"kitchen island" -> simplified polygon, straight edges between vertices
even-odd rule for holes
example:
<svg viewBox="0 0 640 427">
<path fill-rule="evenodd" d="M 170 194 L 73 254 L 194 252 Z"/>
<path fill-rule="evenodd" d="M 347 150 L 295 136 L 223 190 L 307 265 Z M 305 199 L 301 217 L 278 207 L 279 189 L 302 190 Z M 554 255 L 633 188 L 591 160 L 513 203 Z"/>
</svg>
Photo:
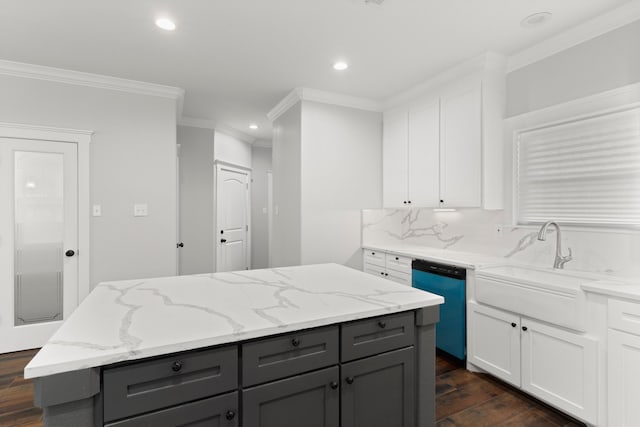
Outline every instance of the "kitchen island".
<svg viewBox="0 0 640 427">
<path fill-rule="evenodd" d="M 157 426 L 186 424 L 254 427 L 287 426 L 432 426 L 434 422 L 434 385 L 435 329 L 442 297 L 403 286 L 336 264 L 306 266 L 100 283 L 25 368 L 25 378 L 35 378 L 35 403 L 44 409 L 44 426 Z"/>
</svg>

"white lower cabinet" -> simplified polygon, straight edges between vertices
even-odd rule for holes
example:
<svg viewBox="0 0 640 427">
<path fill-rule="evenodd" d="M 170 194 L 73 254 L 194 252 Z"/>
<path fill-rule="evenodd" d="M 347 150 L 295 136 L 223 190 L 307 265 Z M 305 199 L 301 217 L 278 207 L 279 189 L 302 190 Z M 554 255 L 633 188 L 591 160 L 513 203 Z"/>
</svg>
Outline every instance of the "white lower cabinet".
<svg viewBox="0 0 640 427">
<path fill-rule="evenodd" d="M 513 385 L 520 387 L 520 331 L 519 326 L 520 320 L 518 316 L 469 302 L 468 307 L 468 361 L 476 366 Z"/>
<path fill-rule="evenodd" d="M 595 424 L 597 419 L 597 340 L 590 337 L 538 322 L 525 317 L 469 302 L 468 307 L 469 316 L 468 327 L 468 362 L 503 380 L 568 413 L 591 424 Z"/>
<path fill-rule="evenodd" d="M 411 264 L 412 258 L 380 251 L 365 249 L 363 253 L 363 271 L 367 273 L 385 278 L 401 284 L 411 286 L 412 282 Z"/>
<path fill-rule="evenodd" d="M 640 373 L 640 303 L 610 299 L 608 304 L 608 419 L 610 427 L 635 427 L 640 426 L 640 389 L 639 385 Z"/>
</svg>

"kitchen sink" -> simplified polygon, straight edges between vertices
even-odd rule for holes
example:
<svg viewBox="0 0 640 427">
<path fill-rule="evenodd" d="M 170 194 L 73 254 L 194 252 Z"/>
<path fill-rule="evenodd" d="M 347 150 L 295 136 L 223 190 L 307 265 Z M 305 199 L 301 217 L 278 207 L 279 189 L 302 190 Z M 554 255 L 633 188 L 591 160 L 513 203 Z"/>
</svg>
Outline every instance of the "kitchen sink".
<svg viewBox="0 0 640 427">
<path fill-rule="evenodd" d="M 476 271 L 475 297 L 478 302 L 522 315 L 579 331 L 586 331 L 586 295 L 581 288 L 582 284 L 595 281 L 591 274 L 554 269 L 548 269 L 535 267 L 510 265 L 504 266 L 490 267 Z"/>
</svg>

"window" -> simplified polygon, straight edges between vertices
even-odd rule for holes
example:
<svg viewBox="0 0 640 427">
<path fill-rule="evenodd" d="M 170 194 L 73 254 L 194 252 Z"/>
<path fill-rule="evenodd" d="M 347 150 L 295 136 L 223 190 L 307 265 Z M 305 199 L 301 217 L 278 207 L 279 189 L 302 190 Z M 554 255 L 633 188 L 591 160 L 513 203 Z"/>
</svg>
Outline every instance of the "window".
<svg viewBox="0 0 640 427">
<path fill-rule="evenodd" d="M 598 226 L 619 226 L 636 228 L 640 226 L 640 106 L 636 105 L 625 109 L 521 132 L 516 135 L 516 214 L 518 224 L 534 224 L 552 220 L 567 224 Z"/>
</svg>

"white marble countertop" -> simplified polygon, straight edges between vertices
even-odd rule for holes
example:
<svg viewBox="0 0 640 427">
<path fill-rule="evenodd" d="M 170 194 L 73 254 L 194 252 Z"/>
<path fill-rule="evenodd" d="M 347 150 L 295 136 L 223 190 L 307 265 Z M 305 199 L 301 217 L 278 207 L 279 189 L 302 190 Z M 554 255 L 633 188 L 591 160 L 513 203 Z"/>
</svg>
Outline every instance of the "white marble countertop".
<svg viewBox="0 0 640 427">
<path fill-rule="evenodd" d="M 508 262 L 505 258 L 474 253 L 435 248 L 425 246 L 404 244 L 402 245 L 392 245 L 378 246 L 366 245 L 362 248 L 386 252 L 390 252 L 399 255 L 457 266 L 470 269 L 475 269 L 490 266 L 507 264 Z"/>
<path fill-rule="evenodd" d="M 25 368 L 25 378 L 33 378 L 159 355 L 233 342 L 436 305 L 443 303 L 442 297 L 398 284 L 338 264 L 322 264 L 306 266 L 101 283 L 88 296 Z"/>
<path fill-rule="evenodd" d="M 470 269 L 481 270 L 488 267 L 512 265 L 523 265 L 503 257 L 487 256 L 481 254 L 428 247 L 424 246 L 404 244 L 400 245 L 386 245 L 382 246 L 372 245 L 364 245 L 363 249 L 373 250 L 392 253 L 417 259 L 424 259 L 429 261 L 438 262 Z M 563 270 L 567 273 L 577 272 L 587 279 L 581 286 L 583 291 L 632 300 L 640 302 L 640 278 L 636 279 L 606 275 L 599 273 L 580 272 L 573 270 Z"/>
</svg>

